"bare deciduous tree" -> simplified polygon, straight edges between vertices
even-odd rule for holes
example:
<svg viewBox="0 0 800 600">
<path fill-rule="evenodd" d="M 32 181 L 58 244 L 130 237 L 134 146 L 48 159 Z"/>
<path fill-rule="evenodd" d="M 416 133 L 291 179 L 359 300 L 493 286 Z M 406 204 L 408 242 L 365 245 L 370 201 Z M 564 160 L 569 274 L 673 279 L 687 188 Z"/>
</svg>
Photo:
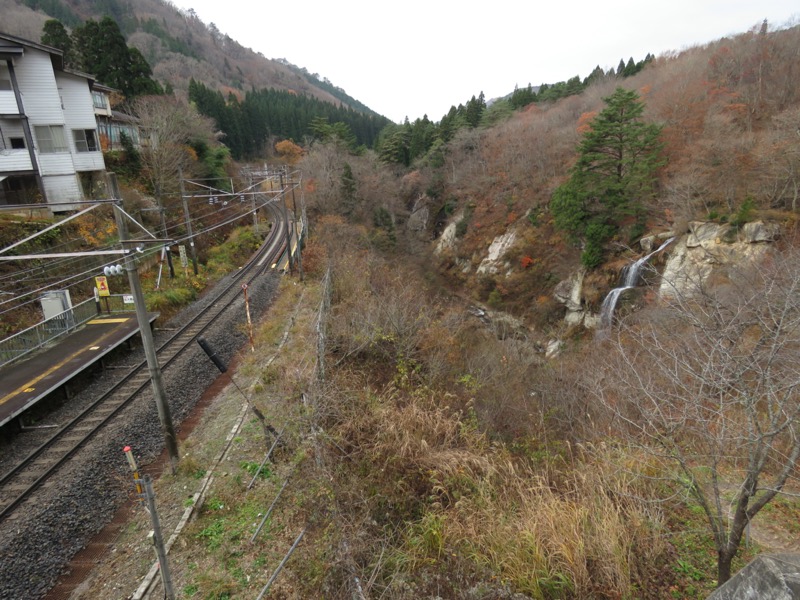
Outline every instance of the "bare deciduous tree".
<svg viewBox="0 0 800 600">
<path fill-rule="evenodd" d="M 760 151 L 757 155 L 760 165 L 759 173 L 762 184 L 760 195 L 768 199 L 771 206 L 797 210 L 800 197 L 800 107 L 794 107 L 773 117 L 770 128 L 761 136 Z"/>
<path fill-rule="evenodd" d="M 670 480 L 693 498 L 704 510 L 718 555 L 718 583 L 729 580 L 732 563 L 748 523 L 782 490 L 794 473 L 800 452 L 800 364 L 797 359 L 800 348 L 800 255 L 793 253 L 747 271 L 728 272 L 712 285 L 697 285 L 677 292 L 662 306 L 622 323 L 601 353 L 603 365 L 598 378 L 588 389 L 610 412 L 624 439 L 646 450 L 661 463 Z"/>
<path fill-rule="evenodd" d="M 188 144 L 193 141 L 200 141 L 212 143 L 215 139 L 215 128 L 212 120 L 198 113 L 195 107 L 173 97 L 165 96 L 147 96 L 138 98 L 133 102 L 132 111 L 137 119 L 145 139 L 141 154 L 143 166 L 157 198 L 168 191 L 178 188 L 178 174 L 181 169 L 188 172 L 194 158 Z"/>
</svg>

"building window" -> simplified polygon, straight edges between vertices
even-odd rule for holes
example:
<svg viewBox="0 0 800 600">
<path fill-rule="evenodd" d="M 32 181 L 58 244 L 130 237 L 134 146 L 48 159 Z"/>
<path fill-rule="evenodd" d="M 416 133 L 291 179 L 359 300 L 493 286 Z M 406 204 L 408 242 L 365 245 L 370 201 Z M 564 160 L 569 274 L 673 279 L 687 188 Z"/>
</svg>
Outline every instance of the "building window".
<svg viewBox="0 0 800 600">
<path fill-rule="evenodd" d="M 11 84 L 11 81 L 8 79 L 0 79 L 0 91 L 13 91 Z"/>
<path fill-rule="evenodd" d="M 95 130 L 91 129 L 85 130 L 73 130 L 73 135 L 76 148 L 78 152 L 95 152 L 99 150 L 96 134 Z"/>
<path fill-rule="evenodd" d="M 45 153 L 69 152 L 64 133 L 64 127 L 60 125 L 54 125 L 50 126 L 34 126 L 39 152 Z"/>
<path fill-rule="evenodd" d="M 25 149 L 25 145 L 24 138 L 20 137 L 9 137 L 10 145 L 12 149 Z"/>
<path fill-rule="evenodd" d="M 93 91 L 92 93 L 93 107 L 101 109 L 106 109 L 107 107 L 105 99 L 105 95 L 101 92 Z"/>
</svg>

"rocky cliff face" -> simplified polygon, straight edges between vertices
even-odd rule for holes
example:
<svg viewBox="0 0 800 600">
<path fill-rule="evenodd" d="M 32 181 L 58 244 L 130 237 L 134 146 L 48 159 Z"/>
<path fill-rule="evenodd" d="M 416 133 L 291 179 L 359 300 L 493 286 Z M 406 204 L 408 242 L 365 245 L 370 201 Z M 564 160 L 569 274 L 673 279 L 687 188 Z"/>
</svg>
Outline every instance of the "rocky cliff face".
<svg viewBox="0 0 800 600">
<path fill-rule="evenodd" d="M 704 222 L 693 222 L 689 224 L 689 232 L 680 236 L 663 251 L 666 259 L 659 286 L 659 297 L 688 294 L 699 284 L 706 284 L 716 275 L 734 266 L 756 265 L 774 251 L 774 243 L 780 237 L 780 225 L 758 221 L 739 226 Z M 587 309 L 584 286 L 585 271 L 580 269 L 558 284 L 554 291 L 555 299 L 566 307 L 565 324 L 573 326 L 580 325 L 591 330 L 599 325 L 598 315 Z M 643 238 L 641 242 L 642 250 L 650 253 L 662 241 L 672 234 L 666 233 Z"/>
<path fill-rule="evenodd" d="M 780 232 L 780 226 L 776 224 L 767 224 L 760 221 L 746 224 L 740 228 L 727 224 L 719 224 L 704 222 L 692 222 L 689 226 L 689 233 L 681 237 L 670 250 L 659 288 L 659 296 L 664 297 L 689 293 L 692 287 L 707 283 L 714 273 L 730 266 L 741 266 L 757 264 L 764 259 L 774 246 L 770 243 L 778 239 Z"/>
</svg>

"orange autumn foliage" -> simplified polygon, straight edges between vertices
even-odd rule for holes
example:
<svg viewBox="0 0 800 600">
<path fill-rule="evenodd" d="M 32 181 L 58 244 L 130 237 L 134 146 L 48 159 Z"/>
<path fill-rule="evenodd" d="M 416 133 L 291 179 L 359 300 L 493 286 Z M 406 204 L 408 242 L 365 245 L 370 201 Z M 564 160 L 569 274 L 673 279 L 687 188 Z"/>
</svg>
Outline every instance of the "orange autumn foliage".
<svg viewBox="0 0 800 600">
<path fill-rule="evenodd" d="M 577 131 L 582 134 L 583 134 L 591 130 L 591 121 L 598 115 L 597 111 L 590 111 L 582 113 L 578 121 Z"/>
<path fill-rule="evenodd" d="M 289 164 L 293 165 L 297 163 L 302 157 L 304 151 L 301 147 L 290 140 L 286 139 L 279 142 L 275 145 L 275 149 L 278 155 Z"/>
</svg>

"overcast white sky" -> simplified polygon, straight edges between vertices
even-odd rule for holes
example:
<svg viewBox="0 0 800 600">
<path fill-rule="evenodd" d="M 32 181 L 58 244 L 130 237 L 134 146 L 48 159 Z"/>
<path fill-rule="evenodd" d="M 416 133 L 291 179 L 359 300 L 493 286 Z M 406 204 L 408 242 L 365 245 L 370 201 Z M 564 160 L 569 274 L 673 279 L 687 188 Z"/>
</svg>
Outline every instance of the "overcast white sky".
<svg viewBox="0 0 800 600">
<path fill-rule="evenodd" d="M 204 23 L 214 23 L 223 33 L 269 58 L 282 58 L 326 78 L 368 107 L 398 123 L 427 115 L 436 122 L 452 107 L 483 91 L 487 100 L 510 93 L 516 85 L 554 83 L 578 75 L 585 78 L 596 65 L 616 68 L 620 58 L 640 60 L 649 52 L 658 55 L 745 31 L 767 19 L 773 28 L 800 21 L 800 6 L 796 0 L 556 0 L 550 3 L 515 0 L 489 0 L 485 2 L 442 0 L 405 0 L 399 3 L 376 0 L 296 0 L 290 3 L 253 2 L 249 0 L 171 0 L 179 9 L 193 8 Z"/>
</svg>

